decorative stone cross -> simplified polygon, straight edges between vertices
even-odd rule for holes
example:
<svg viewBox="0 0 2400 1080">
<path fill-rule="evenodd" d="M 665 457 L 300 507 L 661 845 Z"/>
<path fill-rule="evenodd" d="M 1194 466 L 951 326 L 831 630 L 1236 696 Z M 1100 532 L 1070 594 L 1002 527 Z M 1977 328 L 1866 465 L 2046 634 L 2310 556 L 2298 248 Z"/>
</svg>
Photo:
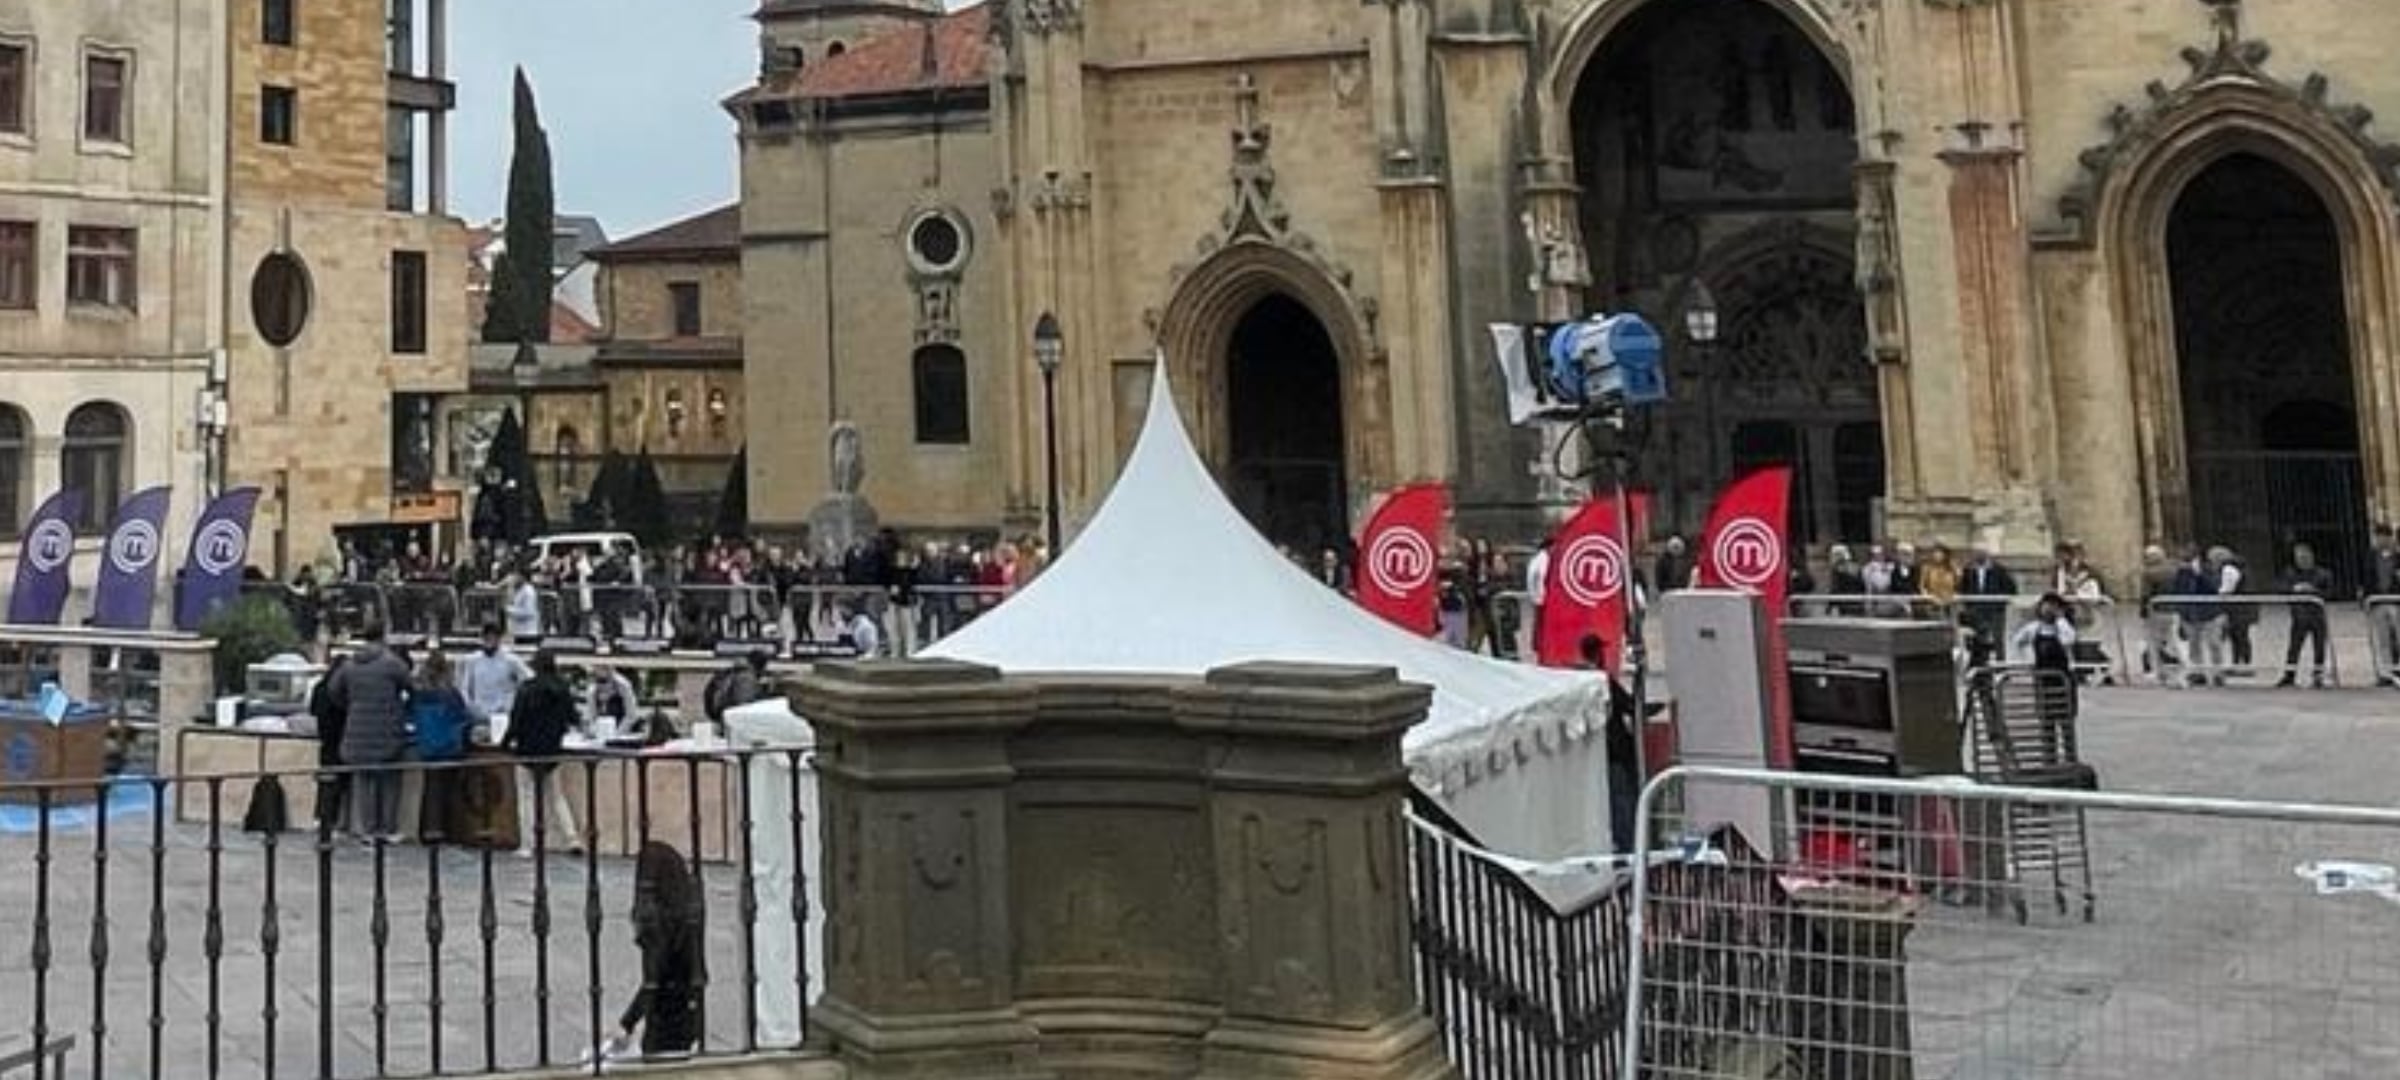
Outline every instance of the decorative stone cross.
<svg viewBox="0 0 2400 1080">
<path fill-rule="evenodd" d="M 1234 137 L 1237 151 L 1257 152 L 1264 150 L 1270 135 L 1270 127 L 1260 120 L 1260 95 L 1253 76 L 1246 71 L 1235 76 L 1235 100 L 1237 115 Z"/>
</svg>

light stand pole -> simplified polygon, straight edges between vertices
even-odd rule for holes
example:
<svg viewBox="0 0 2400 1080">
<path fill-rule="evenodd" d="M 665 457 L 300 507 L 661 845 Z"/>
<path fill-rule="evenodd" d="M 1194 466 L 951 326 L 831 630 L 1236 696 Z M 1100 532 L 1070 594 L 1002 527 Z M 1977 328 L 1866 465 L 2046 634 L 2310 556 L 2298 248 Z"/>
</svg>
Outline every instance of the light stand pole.
<svg viewBox="0 0 2400 1080">
<path fill-rule="evenodd" d="M 1052 560 L 1059 557 L 1061 545 L 1059 460 L 1056 415 L 1055 377 L 1063 359 L 1063 335 L 1057 320 L 1046 310 L 1038 318 L 1033 333 L 1033 352 L 1043 381 L 1046 464 L 1046 533 L 1047 557 Z"/>
</svg>

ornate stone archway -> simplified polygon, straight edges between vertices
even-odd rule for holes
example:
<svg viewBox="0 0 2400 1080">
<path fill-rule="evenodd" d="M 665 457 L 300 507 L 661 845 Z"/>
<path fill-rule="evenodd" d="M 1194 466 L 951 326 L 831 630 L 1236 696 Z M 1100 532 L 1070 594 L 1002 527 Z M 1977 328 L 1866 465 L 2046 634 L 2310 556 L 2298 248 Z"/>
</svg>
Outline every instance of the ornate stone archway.
<svg viewBox="0 0 2400 1080">
<path fill-rule="evenodd" d="M 1533 84 L 1532 135 L 1536 142 L 1536 158 L 1562 177 L 1573 176 L 1570 103 L 1593 58 L 1630 15 L 1659 0 L 1586 0 L 1542 32 L 1540 39 L 1545 46 L 1540 74 Z M 1788 18 L 1822 53 L 1856 96 L 1850 40 L 1820 0 L 1756 0 Z M 1854 0 L 1842 0 L 1846 5 L 1855 6 Z"/>
<path fill-rule="evenodd" d="M 2267 73 L 2268 45 L 2242 36 L 2239 0 L 2218 0 L 2213 47 L 2185 49 L 2190 75 L 2174 88 L 2153 82 L 2141 107 L 2119 106 L 2110 117 L 2113 138 L 2083 153 L 2084 177 L 2059 202 L 2069 241 L 2097 246 L 2113 285 L 2112 301 L 2132 393 L 2145 530 L 2151 537 L 2189 537 L 2192 528 L 2191 485 L 2169 271 L 2167 228 L 2179 197 L 2196 175 L 2232 154 L 2251 153 L 2283 166 L 2313 189 L 2334 220 L 2342 254 L 2347 332 L 2369 500 L 2380 516 L 2400 505 L 2400 343 L 2393 313 L 2400 308 L 2400 271 L 2391 260 L 2400 236 L 2393 213 L 2400 200 L 2400 149 L 2368 136 L 2369 112 L 2331 100 L 2327 79 L 2314 73 L 2295 85 Z"/>
<path fill-rule="evenodd" d="M 1378 333 L 1376 301 L 1353 290 L 1353 272 L 1296 223 L 1278 193 L 1276 169 L 1270 157 L 1273 129 L 1260 115 L 1258 90 L 1247 73 L 1235 79 L 1237 116 L 1231 139 L 1230 198 L 1215 227 L 1195 240 L 1191 259 L 1172 268 L 1165 303 L 1147 316 L 1198 447 L 1221 471 L 1229 442 L 1225 398 L 1227 356 L 1239 321 L 1262 300 L 1279 293 L 1299 302 L 1321 323 L 1330 339 L 1340 368 L 1346 468 L 1352 510 L 1396 479 L 1388 368 Z"/>
<path fill-rule="evenodd" d="M 1168 373 L 1199 448 L 1213 466 L 1223 467 L 1230 440 L 1226 403 L 1227 363 L 1235 331 L 1243 317 L 1264 299 L 1281 294 L 1299 302 L 1324 326 L 1341 371 L 1345 453 L 1354 509 L 1361 493 L 1370 493 L 1391 484 L 1392 438 L 1381 361 L 1373 351 L 1363 315 L 1342 286 L 1310 260 L 1286 248 L 1259 240 L 1246 240 L 1221 248 L 1182 277 L 1156 323 L 1157 342 L 1166 357 Z"/>
</svg>

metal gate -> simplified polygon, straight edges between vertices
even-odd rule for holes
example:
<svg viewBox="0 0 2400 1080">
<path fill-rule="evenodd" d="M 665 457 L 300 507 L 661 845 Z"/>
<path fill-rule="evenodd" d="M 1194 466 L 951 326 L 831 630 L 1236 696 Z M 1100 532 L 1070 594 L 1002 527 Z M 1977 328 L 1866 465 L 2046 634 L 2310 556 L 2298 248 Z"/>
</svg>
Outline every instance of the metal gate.
<svg viewBox="0 0 2400 1080">
<path fill-rule="evenodd" d="M 1458 835 L 1422 800 L 1410 821 L 1412 932 L 1421 1000 L 1443 1034 L 1448 1054 L 1467 1080 L 1614 1080 L 1620 1076 L 1628 986 L 1628 914 L 1634 877 L 1646 877 L 1653 903 L 1664 897 L 1709 917 L 1662 928 L 1657 953 L 1687 980 L 1705 982 L 1705 992 L 1656 998 L 1652 1006 L 1678 1026 L 1739 1025 L 1757 1020 L 1731 1014 L 1741 1001 L 1765 996 L 1782 978 L 1767 944 L 1779 941 L 1785 926 L 1778 884 L 1731 832 L 1674 849 L 1652 861 L 1643 875 L 1607 870 L 1608 856 L 1541 866 L 1480 849 Z M 1521 875 L 1563 870 L 1615 873 L 1613 884 L 1592 901 L 1571 910 L 1556 910 L 1526 883 Z"/>
<path fill-rule="evenodd" d="M 2370 531 L 2359 455 L 2351 452 L 2259 451 L 2202 453 L 2193 455 L 2191 498 L 2196 541 L 2202 545 L 2223 544 L 2245 557 L 2254 571 L 2269 574 L 2286 563 L 2292 543 L 2307 542 L 2335 577 L 2338 597 L 2358 596 L 2368 567 Z"/>
</svg>

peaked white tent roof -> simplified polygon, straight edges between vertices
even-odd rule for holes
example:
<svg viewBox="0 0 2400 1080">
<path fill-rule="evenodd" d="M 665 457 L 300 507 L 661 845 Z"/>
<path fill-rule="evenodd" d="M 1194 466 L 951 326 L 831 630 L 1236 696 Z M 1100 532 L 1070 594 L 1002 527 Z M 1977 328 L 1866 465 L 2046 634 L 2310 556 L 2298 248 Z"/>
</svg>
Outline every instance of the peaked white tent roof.
<svg viewBox="0 0 2400 1080">
<path fill-rule="evenodd" d="M 1603 685 L 1596 678 L 1492 659 L 1410 634 L 1361 609 L 1285 560 L 1226 500 L 1193 447 L 1174 404 L 1163 365 L 1155 374 L 1144 430 L 1105 504 L 1057 560 L 1011 600 L 931 648 L 924 655 L 982 663 L 1017 673 L 1143 673 L 1195 675 L 1220 666 L 1264 660 L 1391 666 L 1405 679 L 1429 685 L 1435 691 L 1430 717 L 1405 735 L 1404 753 L 1421 786 L 1438 795 L 1452 795 L 1494 775 L 1530 766 L 1534 758 L 1564 755 L 1596 731 Z M 1586 791 L 1601 791 L 1601 778 L 1585 774 L 1569 781 Z"/>
</svg>

